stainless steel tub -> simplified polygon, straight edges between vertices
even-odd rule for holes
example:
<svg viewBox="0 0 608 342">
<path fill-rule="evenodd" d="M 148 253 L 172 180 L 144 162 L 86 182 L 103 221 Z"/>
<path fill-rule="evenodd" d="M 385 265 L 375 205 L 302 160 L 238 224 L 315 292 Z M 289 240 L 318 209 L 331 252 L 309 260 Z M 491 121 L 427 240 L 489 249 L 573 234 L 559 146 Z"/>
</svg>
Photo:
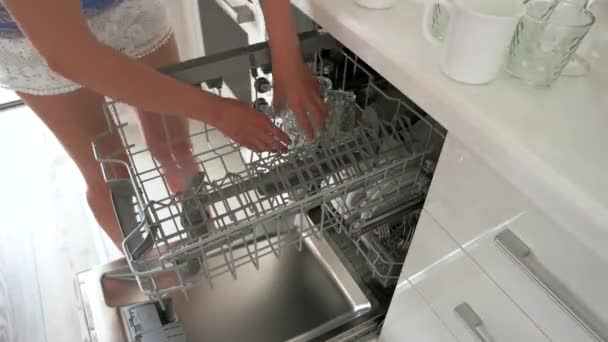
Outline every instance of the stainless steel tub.
<svg viewBox="0 0 608 342">
<path fill-rule="evenodd" d="M 172 314 L 180 322 L 171 324 L 173 331 L 185 336 L 169 341 L 264 341 L 306 341 L 325 333 L 369 311 L 372 305 L 332 249 L 325 240 L 314 237 L 306 238 L 301 252 L 293 248 L 284 249 L 278 259 L 273 253 L 263 257 L 260 262 L 260 269 L 256 270 L 251 263 L 241 267 L 236 280 L 228 273 L 214 279 L 213 289 L 206 283 L 189 291 L 189 302 L 180 294 L 175 295 L 171 304 Z M 125 313 L 131 304 L 146 302 L 135 282 L 127 280 L 111 280 L 104 277 L 108 272 L 125 267 L 124 259 L 79 274 L 80 289 L 87 314 L 89 329 L 99 342 L 128 341 L 134 339 L 128 328 L 130 322 Z"/>
</svg>

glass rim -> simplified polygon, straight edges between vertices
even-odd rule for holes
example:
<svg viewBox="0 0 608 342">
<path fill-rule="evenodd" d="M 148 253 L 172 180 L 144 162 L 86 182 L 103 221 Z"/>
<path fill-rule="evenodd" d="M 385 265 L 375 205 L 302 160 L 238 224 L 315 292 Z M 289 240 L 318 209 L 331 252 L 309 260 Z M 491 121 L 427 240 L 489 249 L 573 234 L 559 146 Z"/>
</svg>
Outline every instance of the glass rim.
<svg viewBox="0 0 608 342">
<path fill-rule="evenodd" d="M 581 24 L 552 23 L 549 25 L 560 27 L 583 28 L 592 26 L 595 22 L 596 19 L 592 12 L 586 8 L 582 8 L 580 12 L 585 14 L 588 20 L 588 22 Z M 528 7 L 535 3 L 553 3 L 556 5 L 561 1 L 551 0 L 531 0 L 526 3 L 526 9 L 523 15 L 526 19 L 533 21 L 536 23 L 542 23 L 547 21 L 531 15 L 528 10 Z M 570 2 L 566 0 L 565 3 Z"/>
</svg>

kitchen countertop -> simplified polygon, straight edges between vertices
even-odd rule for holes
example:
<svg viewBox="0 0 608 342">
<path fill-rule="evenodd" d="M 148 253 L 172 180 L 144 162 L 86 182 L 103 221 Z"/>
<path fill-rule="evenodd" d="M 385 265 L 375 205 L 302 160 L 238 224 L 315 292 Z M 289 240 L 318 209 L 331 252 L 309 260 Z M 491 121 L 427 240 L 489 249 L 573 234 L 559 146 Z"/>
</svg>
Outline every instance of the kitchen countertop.
<svg viewBox="0 0 608 342">
<path fill-rule="evenodd" d="M 492 83 L 481 86 L 464 85 L 450 80 L 440 72 L 437 62 L 438 51 L 423 38 L 421 31 L 422 5 L 409 0 L 399 0 L 397 6 L 389 10 L 370 10 L 359 7 L 350 0 L 292 0 L 293 4 L 312 18 L 342 43 L 363 59 L 444 126 L 448 131 L 501 175 L 531 199 L 549 216 L 608 260 L 608 252 L 604 243 L 608 238 L 608 82 L 608 62 L 602 69 L 594 68 L 591 74 L 580 78 L 563 77 L 550 89 L 532 88 L 504 75 Z"/>
</svg>

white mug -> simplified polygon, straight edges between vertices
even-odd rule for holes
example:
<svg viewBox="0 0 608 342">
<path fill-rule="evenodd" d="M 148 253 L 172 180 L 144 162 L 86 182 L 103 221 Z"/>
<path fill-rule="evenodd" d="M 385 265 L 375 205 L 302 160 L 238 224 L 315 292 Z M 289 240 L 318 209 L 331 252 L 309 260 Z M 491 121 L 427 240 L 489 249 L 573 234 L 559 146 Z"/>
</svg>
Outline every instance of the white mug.
<svg viewBox="0 0 608 342">
<path fill-rule="evenodd" d="M 524 12 L 524 6 L 522 0 L 431 0 L 426 3 L 423 19 L 423 33 L 426 39 L 433 44 L 441 47 L 440 60 L 441 70 L 449 77 L 457 81 L 470 84 L 485 84 L 496 78 L 504 62 L 509 44 L 511 40 L 520 17 Z M 431 29 L 435 5 L 440 5 L 449 15 L 442 41 L 433 36 Z"/>
</svg>

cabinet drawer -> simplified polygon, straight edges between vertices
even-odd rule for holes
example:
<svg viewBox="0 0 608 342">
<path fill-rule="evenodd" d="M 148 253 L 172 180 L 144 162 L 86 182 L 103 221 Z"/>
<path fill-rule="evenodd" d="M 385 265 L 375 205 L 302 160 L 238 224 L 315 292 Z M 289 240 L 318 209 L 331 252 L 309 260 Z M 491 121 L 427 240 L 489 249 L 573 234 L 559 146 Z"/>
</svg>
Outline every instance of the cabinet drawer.
<svg viewBox="0 0 608 342">
<path fill-rule="evenodd" d="M 598 270 L 605 270 L 607 266 L 604 261 L 569 231 L 564 230 L 545 216 L 523 195 L 452 139 L 447 140 L 425 207 L 449 234 L 488 276 L 492 278 L 504 291 L 535 323 L 553 341 L 591 341 L 593 333 L 606 340 L 606 323 L 608 319 L 608 299 L 605 295 L 605 290 L 608 286 L 608 273 Z M 540 272 L 543 279 L 539 282 L 536 276 L 512 261 L 496 243 L 497 236 L 507 237 L 510 231 L 532 251 L 532 261 L 536 267 L 532 272 Z M 573 306 L 583 317 L 574 318 L 568 306 Z M 590 334 L 581 325 L 581 320 L 595 331 Z M 546 287 L 556 287 L 560 299 Z M 566 308 L 559 300 L 567 302 Z"/>
<path fill-rule="evenodd" d="M 404 280 L 399 286 L 413 285 L 416 291 L 459 341 L 544 341 L 549 340 L 509 298 L 458 245 L 426 211 L 422 213 L 412 245 L 404 266 Z M 424 254 L 420 251 L 431 251 Z"/>
<path fill-rule="evenodd" d="M 607 269 L 601 260 L 568 234 L 554 225 L 539 213 L 529 212 L 522 217 L 480 241 L 467 246 L 466 251 L 537 324 L 553 341 L 583 341 L 604 340 L 608 338 L 606 324 L 608 317 L 608 299 L 605 294 L 605 290 L 608 286 L 608 273 L 600 271 Z"/>
</svg>

